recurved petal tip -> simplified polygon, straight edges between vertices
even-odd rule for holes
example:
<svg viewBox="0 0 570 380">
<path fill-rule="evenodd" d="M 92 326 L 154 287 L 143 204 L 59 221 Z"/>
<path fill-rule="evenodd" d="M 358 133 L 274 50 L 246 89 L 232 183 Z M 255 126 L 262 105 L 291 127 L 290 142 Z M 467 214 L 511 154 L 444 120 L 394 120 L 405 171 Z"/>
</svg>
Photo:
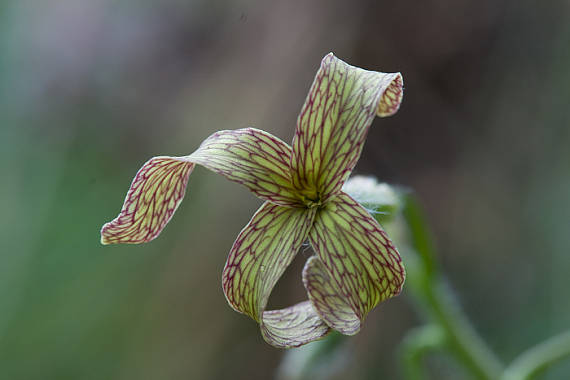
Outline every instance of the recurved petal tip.
<svg viewBox="0 0 570 380">
<path fill-rule="evenodd" d="M 101 233 L 101 243 L 105 245 L 118 243 L 137 244 L 151 241 L 157 237 L 172 217 L 184 196 L 189 176 L 193 169 L 194 165 L 183 158 L 171 157 L 155 157 L 145 163 L 136 175 L 129 189 L 120 214 L 113 220 L 102 226 Z"/>
<path fill-rule="evenodd" d="M 101 231 L 101 236 L 100 241 L 102 245 L 109 245 L 110 243 L 107 239 L 105 235 L 103 233 L 103 228 Z"/>
<path fill-rule="evenodd" d="M 385 74 L 392 76 L 389 78 L 390 82 L 381 97 L 377 109 L 376 115 L 380 117 L 386 117 L 391 116 L 397 112 L 399 108 L 402 101 L 403 95 L 403 78 L 401 73 L 395 73 L 391 74 Z"/>
</svg>

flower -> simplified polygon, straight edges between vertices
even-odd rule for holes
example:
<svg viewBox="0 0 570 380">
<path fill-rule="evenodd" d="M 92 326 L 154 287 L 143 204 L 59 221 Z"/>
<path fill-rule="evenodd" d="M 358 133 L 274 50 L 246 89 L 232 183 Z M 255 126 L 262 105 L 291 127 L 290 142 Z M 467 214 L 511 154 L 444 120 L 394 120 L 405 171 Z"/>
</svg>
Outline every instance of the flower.
<svg viewBox="0 0 570 380">
<path fill-rule="evenodd" d="M 403 95 L 403 81 L 400 73 L 383 73 L 364 70 L 347 64 L 330 53 L 323 59 L 297 121 L 292 147 L 268 133 L 252 128 L 220 131 L 207 138 L 194 153 L 181 157 L 156 156 L 144 164 L 134 178 L 119 216 L 101 228 L 102 244 L 147 242 L 157 237 L 171 218 L 184 196 L 189 176 L 196 163 L 243 185 L 265 201 L 236 239 L 230 252 L 222 276 L 224 294 L 232 308 L 251 317 L 259 323 L 264 340 L 277 347 L 295 347 L 323 337 L 332 329 L 348 335 L 356 334 L 368 312 L 380 302 L 400 293 L 405 277 L 404 269 L 398 252 L 378 223 L 361 205 L 341 189 L 361 154 L 367 132 L 375 115 L 382 117 L 393 115 L 398 109 Z M 274 286 L 307 238 L 317 255 L 308 259 L 303 271 L 303 280 L 309 300 L 281 310 L 265 311 L 267 302 Z"/>
</svg>

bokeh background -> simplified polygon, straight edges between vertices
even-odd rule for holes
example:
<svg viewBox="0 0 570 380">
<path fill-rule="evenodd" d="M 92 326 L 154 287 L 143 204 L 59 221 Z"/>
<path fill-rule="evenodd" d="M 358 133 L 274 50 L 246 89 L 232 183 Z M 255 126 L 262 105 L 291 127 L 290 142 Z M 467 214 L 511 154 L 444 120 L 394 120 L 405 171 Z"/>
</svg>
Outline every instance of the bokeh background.
<svg viewBox="0 0 570 380">
<path fill-rule="evenodd" d="M 330 51 L 352 64 L 374 70 L 403 72 L 406 89 L 403 105 L 396 117 L 374 120 L 357 172 L 415 189 L 431 222 L 441 264 L 477 329 L 504 361 L 570 325 L 570 115 L 570 4 L 566 1 L 493 0 L 356 1 L 165 0 L 161 1 L 107 0 L 2 0 L 0 12 L 0 379 L 272 379 L 285 353 L 264 344 L 255 322 L 230 310 L 221 291 L 220 275 L 231 244 L 261 202 L 245 189 L 199 167 L 192 174 L 187 195 L 172 222 L 158 239 L 144 246 L 100 246 L 99 227 L 117 215 L 133 175 L 150 156 L 188 154 L 215 130 L 256 126 L 290 142 L 298 113 L 322 57 Z M 334 378 L 399 379 L 396 348 L 407 331 L 420 323 L 405 294 L 373 311 L 360 334 L 351 338 Z M 299 273 L 308 254 L 303 252 L 280 282 L 270 302 L 277 307 L 305 299 Z M 430 357 L 426 364 L 435 379 L 462 379 L 466 375 L 446 358 Z M 562 366 L 544 378 L 566 379 L 570 366 Z"/>
</svg>

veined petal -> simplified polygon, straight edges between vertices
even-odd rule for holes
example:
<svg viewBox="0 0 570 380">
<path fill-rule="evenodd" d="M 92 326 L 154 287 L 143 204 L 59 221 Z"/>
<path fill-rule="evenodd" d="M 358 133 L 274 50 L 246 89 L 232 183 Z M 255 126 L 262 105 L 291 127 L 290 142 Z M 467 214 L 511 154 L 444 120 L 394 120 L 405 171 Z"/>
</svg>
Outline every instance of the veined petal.
<svg viewBox="0 0 570 380">
<path fill-rule="evenodd" d="M 265 311 L 263 315 L 263 322 L 261 325 L 262 334 L 265 340 L 272 345 L 279 348 L 289 348 L 296 347 L 322 338 L 330 332 L 330 328 L 322 321 L 312 305 L 310 301 L 304 301 L 293 306 L 279 310 Z"/>
<path fill-rule="evenodd" d="M 195 165 L 183 158 L 165 157 L 155 157 L 146 162 L 136 175 L 131 184 L 119 216 L 104 225 L 101 231 L 101 244 L 124 243 L 141 243 L 150 241 L 157 237 L 171 218 L 178 207 L 184 196 L 189 176 Z"/>
<path fill-rule="evenodd" d="M 188 178 L 195 164 L 200 164 L 211 170 L 245 186 L 261 198 L 277 204 L 293 207 L 300 207 L 301 203 L 291 183 L 289 164 L 291 149 L 286 143 L 266 132 L 251 128 L 230 131 L 220 131 L 207 138 L 195 152 L 186 157 L 155 157 L 150 160 L 139 170 L 132 183 L 119 216 L 112 221 L 104 225 L 101 231 L 101 240 L 102 244 L 121 243 L 141 243 L 150 241 L 157 237 L 168 222 L 184 196 Z"/>
<path fill-rule="evenodd" d="M 360 319 L 355 313 L 349 301 L 343 297 L 342 292 L 338 284 L 332 280 L 327 270 L 321 260 L 316 256 L 312 256 L 306 263 L 303 272 L 303 282 L 308 293 L 310 301 L 319 312 L 321 318 L 325 323 L 341 333 L 348 335 L 356 334 L 360 328 Z"/>
<path fill-rule="evenodd" d="M 289 208 L 265 202 L 252 218 L 248 225 L 241 231 L 231 250 L 222 275 L 223 290 L 230 305 L 237 311 L 248 315 L 260 323 L 263 335 L 267 342 L 279 347 L 286 347 L 300 345 L 319 338 L 328 332 L 328 327 L 321 322 L 310 304 L 300 304 L 283 310 L 264 312 L 273 287 L 291 262 L 305 240 L 313 222 L 316 211 L 302 208 Z"/>
<path fill-rule="evenodd" d="M 320 260 L 311 262 L 305 274 L 305 285 L 309 293 L 309 297 L 318 314 L 329 326 L 346 334 L 354 334 L 358 332 L 361 324 L 368 312 L 380 302 L 399 294 L 404 282 L 405 274 L 401 259 L 396 249 L 376 220 L 361 206 L 345 193 L 341 193 L 325 205 L 316 215 L 314 225 L 309 235 L 309 239 Z"/>
<path fill-rule="evenodd" d="M 403 94 L 403 81 L 400 73 L 383 73 L 364 70 L 350 65 L 337 58 L 330 52 L 323 59 L 297 121 L 297 127 L 293 142 L 293 153 L 291 159 L 291 166 L 293 185 L 309 200 L 324 202 L 338 192 L 358 161 L 368 129 L 375 115 L 382 116 L 390 116 L 398 110 Z"/>
<path fill-rule="evenodd" d="M 281 205 L 299 207 L 301 203 L 296 191 L 292 185 L 289 164 L 291 149 L 288 144 L 268 133 L 254 128 L 237 129 L 217 132 L 206 139 L 196 151 L 186 158 L 192 162 L 202 165 L 211 170 L 245 186 L 262 199 Z"/>
</svg>

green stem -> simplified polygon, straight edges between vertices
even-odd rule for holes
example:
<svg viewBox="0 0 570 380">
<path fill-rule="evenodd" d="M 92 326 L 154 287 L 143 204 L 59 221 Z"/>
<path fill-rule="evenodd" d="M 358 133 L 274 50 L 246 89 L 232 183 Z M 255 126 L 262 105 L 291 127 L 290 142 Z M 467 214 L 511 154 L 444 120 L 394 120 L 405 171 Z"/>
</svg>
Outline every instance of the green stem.
<svg viewBox="0 0 570 380">
<path fill-rule="evenodd" d="M 403 214 L 410 233 L 410 239 L 414 248 L 419 255 L 422 265 L 422 271 L 430 282 L 433 278 L 438 275 L 438 267 L 433 243 L 431 235 L 427 227 L 427 222 L 423 213 L 420 205 L 416 198 L 410 192 L 402 197 L 404 206 L 403 209 Z"/>
<path fill-rule="evenodd" d="M 448 344 L 456 356 L 474 376 L 480 379 L 487 380 L 499 379 L 503 366 L 474 329 L 462 311 L 451 290 L 446 284 L 438 270 L 432 243 L 425 219 L 415 198 L 411 195 L 407 195 L 405 199 L 404 214 L 410 232 L 412 243 L 420 258 L 420 269 L 417 274 L 421 276 L 420 286 L 408 288 L 413 292 L 422 292 L 414 295 L 426 303 L 431 319 L 442 327 L 447 336 Z"/>
<path fill-rule="evenodd" d="M 410 380 L 419 380 L 424 379 L 422 364 L 422 359 L 425 353 L 429 351 L 441 348 L 445 345 L 445 332 L 437 325 L 425 325 L 412 330 L 406 335 L 400 347 L 401 353 L 402 366 L 405 377 Z"/>
<path fill-rule="evenodd" d="M 295 349 L 287 350 L 284 355 L 283 359 L 276 375 L 276 380 L 304 380 L 313 378 L 320 368 L 330 366 L 327 361 L 332 360 L 338 355 L 341 348 L 347 337 L 335 331 L 331 331 L 331 333 L 323 339 Z"/>
<path fill-rule="evenodd" d="M 448 344 L 459 360 L 479 379 L 492 380 L 498 379 L 502 369 L 502 365 L 475 330 L 459 307 L 450 289 L 442 280 L 430 288 L 428 292 L 428 301 L 431 307 L 433 315 L 447 334 L 448 340 Z"/>
<path fill-rule="evenodd" d="M 503 375 L 502 380 L 524 380 L 531 379 L 559 360 L 570 357 L 570 330 L 549 339 L 544 342 L 529 349 L 520 355 L 508 366 Z"/>
</svg>

